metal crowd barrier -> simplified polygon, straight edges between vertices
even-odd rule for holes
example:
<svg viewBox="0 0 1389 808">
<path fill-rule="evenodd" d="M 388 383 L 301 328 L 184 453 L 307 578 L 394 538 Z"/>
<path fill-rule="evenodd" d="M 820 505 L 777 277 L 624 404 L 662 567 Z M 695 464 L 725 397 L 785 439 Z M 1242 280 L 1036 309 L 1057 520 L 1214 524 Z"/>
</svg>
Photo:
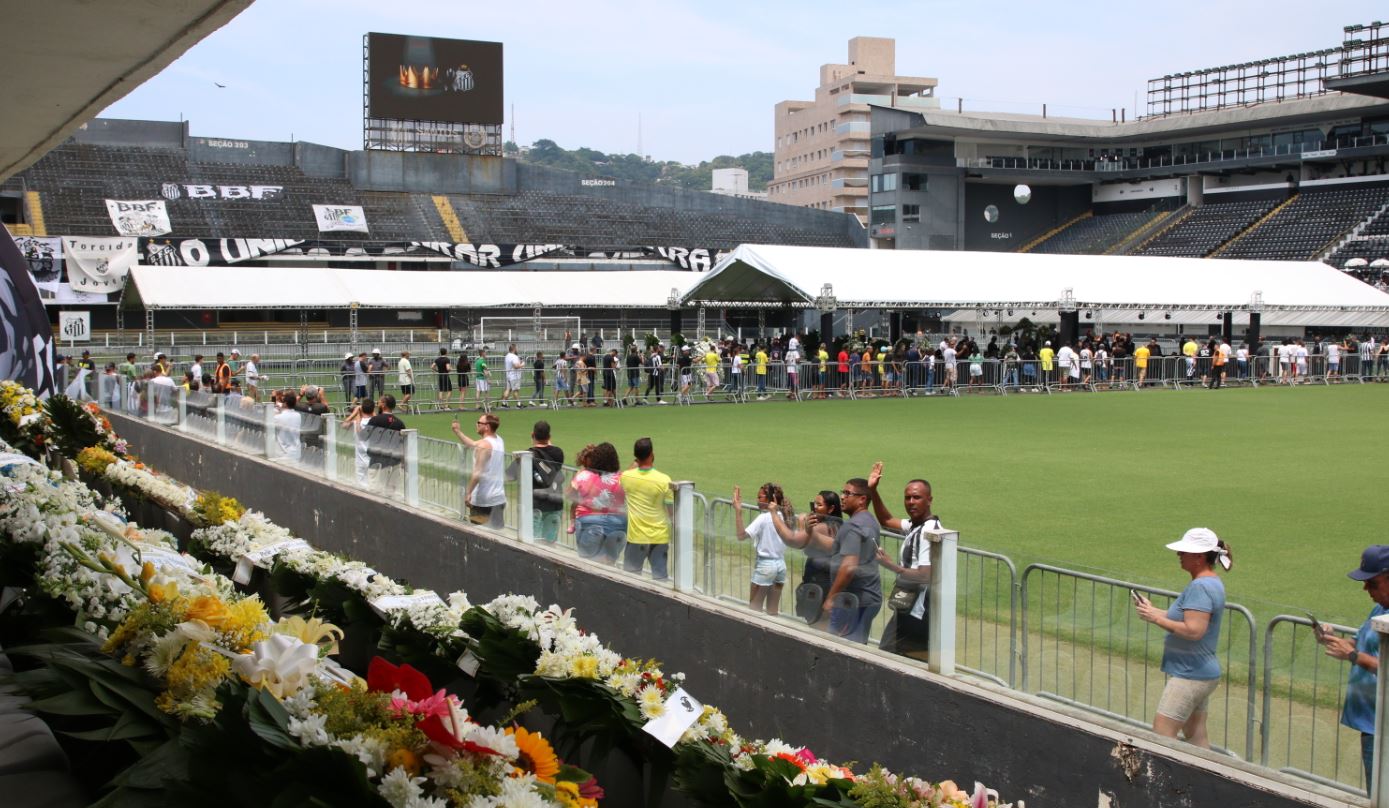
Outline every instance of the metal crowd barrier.
<svg viewBox="0 0 1389 808">
<path fill-rule="evenodd" d="M 1146 594 L 1161 609 L 1180 594 L 1132 582 L 1040 564 L 1030 564 L 1023 570 L 1021 598 L 1023 602 L 1021 634 L 1022 689 L 1053 700 L 1094 711 L 1136 726 L 1151 727 L 1153 711 L 1164 684 L 1158 666 L 1166 633 L 1137 618 L 1129 590 Z M 1248 760 L 1255 754 L 1257 635 L 1253 615 L 1243 606 L 1227 602 L 1220 636 L 1222 685 L 1212 697 L 1208 731 L 1214 747 Z"/>
<path fill-rule="evenodd" d="M 1044 564 L 1031 564 L 1020 575 L 1006 555 L 960 547 L 949 577 L 952 627 L 949 666 L 983 679 L 1079 707 L 1135 726 L 1148 727 L 1163 681 L 1158 669 L 1163 633 L 1136 618 L 1127 590 L 1147 592 L 1160 607 L 1178 593 Z M 462 520 L 469 518 L 464 498 L 473 453 L 458 443 L 421 437 L 413 429 L 350 431 L 335 414 L 301 415 L 297 428 L 276 420 L 274 406 L 148 383 L 141 387 L 104 375 L 94 383 L 100 400 L 119 400 L 118 411 L 180 430 L 247 455 L 262 457 L 379 496 Z M 1289 774 L 1353 791 L 1360 786 L 1358 738 L 1337 724 L 1346 667 L 1326 660 L 1308 636 L 1309 621 L 1283 614 L 1264 626 L 1262 656 L 1254 617 L 1244 606 L 1229 603 L 1221 639 L 1222 684 L 1212 702 L 1210 734 L 1219 749 Z M 733 537 L 732 503 L 726 498 L 707 499 L 685 482 L 672 495 L 671 586 L 716 600 L 746 604 L 754 557 L 753 544 Z M 498 535 L 510 540 L 535 541 L 529 450 L 508 457 L 507 503 Z M 788 579 L 779 603 L 782 621 L 813 631 L 794 617 L 794 592 L 804 573 L 804 554 L 787 552 Z M 556 552 L 575 552 L 568 502 L 561 512 Z M 900 536 L 884 530 L 879 545 L 893 558 L 900 556 Z M 880 611 L 869 635 L 880 639 L 889 615 Z M 884 569 L 881 576 L 885 596 L 894 578 Z M 1184 357 L 1169 357 L 1162 364 L 1179 369 Z M 758 515 L 755 506 L 745 505 L 746 524 Z M 578 469 L 565 467 L 565 486 Z M 1354 633 L 1350 627 L 1335 626 L 1340 635 Z M 1250 376 L 1260 369 L 1251 361 Z"/>
</svg>

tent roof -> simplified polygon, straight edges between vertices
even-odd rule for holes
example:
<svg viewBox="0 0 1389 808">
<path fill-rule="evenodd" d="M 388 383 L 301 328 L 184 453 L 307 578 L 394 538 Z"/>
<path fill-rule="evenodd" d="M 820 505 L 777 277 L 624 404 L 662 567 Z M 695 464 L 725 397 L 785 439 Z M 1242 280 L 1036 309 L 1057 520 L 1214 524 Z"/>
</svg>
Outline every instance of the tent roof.
<svg viewBox="0 0 1389 808">
<path fill-rule="evenodd" d="M 960 251 L 872 250 L 742 244 L 692 286 L 683 301 L 722 306 L 750 306 L 776 304 L 813 307 L 824 284 L 830 284 L 838 308 L 1060 308 L 1069 304 L 1077 307 L 1161 310 L 1362 311 L 1380 315 L 1389 324 L 1389 295 L 1319 262 L 1220 260 L 1188 258 L 1058 255 Z M 1253 306 L 1257 292 L 1262 302 Z"/>
<path fill-rule="evenodd" d="M 535 305 L 592 308 L 649 308 L 665 306 L 673 289 L 682 295 L 698 276 L 681 270 L 608 272 L 426 271 L 402 271 L 320 268 L 211 267 L 203 268 L 136 266 L 128 275 L 122 305 L 152 309 L 300 309 L 384 308 L 393 309 L 470 308 L 528 308 Z"/>
</svg>

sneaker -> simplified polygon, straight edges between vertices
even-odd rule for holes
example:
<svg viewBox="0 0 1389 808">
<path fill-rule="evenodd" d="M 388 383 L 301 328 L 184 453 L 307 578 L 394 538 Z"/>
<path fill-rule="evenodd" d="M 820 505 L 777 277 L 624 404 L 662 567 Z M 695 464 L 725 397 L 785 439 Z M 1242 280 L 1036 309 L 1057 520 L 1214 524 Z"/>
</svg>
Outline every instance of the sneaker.
<svg viewBox="0 0 1389 808">
<path fill-rule="evenodd" d="M 668 405 L 668 402 L 667 402 L 663 400 L 659 400 L 655 403 L 658 405 Z"/>
</svg>

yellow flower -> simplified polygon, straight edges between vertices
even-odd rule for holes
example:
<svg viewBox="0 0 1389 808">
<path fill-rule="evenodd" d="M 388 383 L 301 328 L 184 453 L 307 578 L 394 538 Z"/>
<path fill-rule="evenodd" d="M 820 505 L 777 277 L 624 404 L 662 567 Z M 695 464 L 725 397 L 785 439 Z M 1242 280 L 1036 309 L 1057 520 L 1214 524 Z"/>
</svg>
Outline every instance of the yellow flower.
<svg viewBox="0 0 1389 808">
<path fill-rule="evenodd" d="M 162 583 L 153 582 L 148 584 L 147 589 L 147 597 L 153 603 L 158 604 L 171 601 L 178 597 L 178 588 L 175 580 Z"/>
<path fill-rule="evenodd" d="M 578 785 L 568 781 L 563 781 L 556 784 L 555 788 L 557 801 L 566 808 L 580 808 L 581 802 Z"/>
<path fill-rule="evenodd" d="M 578 678 L 597 678 L 598 672 L 598 660 L 594 657 L 585 655 L 577 658 L 571 663 L 571 675 Z"/>
<path fill-rule="evenodd" d="M 147 561 L 142 564 L 140 576 L 141 583 L 148 584 L 154 576 L 156 572 L 154 565 L 150 562 Z"/>
<path fill-rule="evenodd" d="M 532 733 L 521 726 L 506 729 L 507 734 L 513 736 L 519 749 L 517 772 L 534 774 L 538 780 L 551 784 L 555 784 L 555 778 L 559 771 L 559 763 L 553 748 L 539 732 Z"/>
<path fill-rule="evenodd" d="M 406 773 L 413 777 L 419 774 L 421 767 L 421 760 L 419 756 L 408 748 L 399 747 L 389 752 L 386 757 L 386 770 L 389 771 L 398 768 L 404 769 Z"/>
<path fill-rule="evenodd" d="M 200 621 L 214 629 L 221 629 L 230 617 L 230 612 L 226 604 L 218 597 L 211 595 L 200 595 L 192 600 L 188 607 L 186 615 L 187 619 Z"/>
<path fill-rule="evenodd" d="M 327 648 L 330 654 L 336 652 L 338 642 L 345 636 L 341 629 L 316 617 L 308 619 L 299 616 L 283 617 L 273 628 L 273 633 L 296 637 L 303 642 Z"/>
<path fill-rule="evenodd" d="M 266 638 L 266 628 L 270 622 L 270 618 L 258 596 L 251 596 L 235 602 L 228 606 L 226 616 L 219 628 L 225 635 L 233 650 L 242 650 L 248 648 L 255 642 Z"/>
</svg>

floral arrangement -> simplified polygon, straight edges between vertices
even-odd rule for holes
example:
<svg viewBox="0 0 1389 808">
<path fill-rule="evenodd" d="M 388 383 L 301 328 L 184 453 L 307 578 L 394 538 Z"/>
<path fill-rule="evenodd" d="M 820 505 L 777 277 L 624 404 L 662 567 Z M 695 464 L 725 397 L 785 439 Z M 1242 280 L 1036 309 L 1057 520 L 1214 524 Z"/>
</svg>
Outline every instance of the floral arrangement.
<svg viewBox="0 0 1389 808">
<path fill-rule="evenodd" d="M 90 446 L 81 450 L 78 454 L 76 460 L 78 467 L 84 472 L 94 477 L 103 477 L 107 468 L 118 460 L 115 454 L 98 446 Z"/>
<path fill-rule="evenodd" d="M 640 727 L 661 715 L 684 677 L 646 661 L 625 658 L 580 629 L 570 610 L 510 594 L 475 607 L 461 591 L 443 597 L 398 583 L 363 564 L 314 549 L 257 512 L 243 510 L 232 520 L 240 503 L 195 491 L 130 460 L 108 463 L 104 479 L 188 516 L 202 509 L 190 548 L 200 561 L 179 554 L 171 535 L 127 525 L 116 507 L 101 504 L 90 491 L 32 464 L 0 468 L 16 484 L 0 487 L 0 552 L 11 546 L 41 548 L 33 568 L 34 586 L 70 607 L 83 631 L 105 641 L 101 646 L 159 683 L 158 711 L 191 732 L 200 725 L 219 730 L 235 715 L 251 722 L 255 736 L 305 754 L 346 752 L 363 784 L 392 806 L 593 805 L 602 793 L 585 773 L 552 761 L 558 742 L 652 745 Z M 737 736 L 720 710 L 707 705 L 674 747 L 674 784 L 702 804 L 1001 808 L 996 794 L 978 785 L 969 795 L 949 781 L 935 784 L 874 768 L 862 776 L 782 741 L 753 741 Z M 516 716 L 536 707 L 556 719 L 554 742 L 517 727 L 498 729 L 472 720 L 457 697 L 428 683 L 457 678 L 461 667 L 466 676 L 493 683 Z M 239 593 L 230 580 L 208 572 L 202 561 L 219 568 L 252 560 L 268 569 L 276 593 L 313 611 L 271 621 L 259 599 Z M 341 641 L 361 633 L 414 665 L 373 659 L 362 682 L 329 657 Z M 282 779 L 295 776 L 265 760 L 259 763 Z"/>
<path fill-rule="evenodd" d="M 84 447 L 99 446 L 122 458 L 127 454 L 127 446 L 124 440 L 117 437 L 109 421 L 95 402 L 83 403 L 58 394 L 49 398 L 44 404 L 47 417 L 47 432 L 53 443 L 66 455 L 74 458 Z"/>
<path fill-rule="evenodd" d="M 192 509 L 192 515 L 196 517 L 197 524 L 206 525 L 218 525 L 239 520 L 246 511 L 245 507 L 233 497 L 228 497 L 212 491 L 205 491 L 197 494 Z"/>
<path fill-rule="evenodd" d="M 0 384 L 0 437 L 32 456 L 36 456 L 43 451 L 47 432 L 47 417 L 41 403 L 31 389 L 11 380 L 2 380 Z"/>
</svg>

